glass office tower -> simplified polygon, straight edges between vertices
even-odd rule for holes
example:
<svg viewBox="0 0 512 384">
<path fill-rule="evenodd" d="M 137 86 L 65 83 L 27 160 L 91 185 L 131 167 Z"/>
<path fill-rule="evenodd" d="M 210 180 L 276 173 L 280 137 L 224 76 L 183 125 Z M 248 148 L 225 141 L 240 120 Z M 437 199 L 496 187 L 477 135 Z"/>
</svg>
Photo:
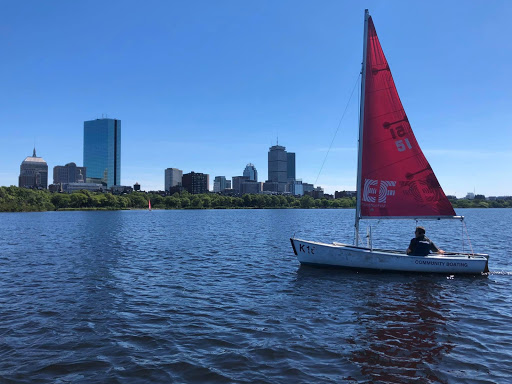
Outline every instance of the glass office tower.
<svg viewBox="0 0 512 384">
<path fill-rule="evenodd" d="M 258 179 L 258 174 L 254 164 L 250 163 L 245 167 L 243 174 L 243 176 L 248 178 L 248 180 L 256 181 L 257 183 Z"/>
<path fill-rule="evenodd" d="M 121 121 L 116 119 L 103 118 L 84 122 L 84 147 L 83 164 L 86 168 L 87 176 L 87 182 L 97 183 L 101 183 L 110 188 L 115 185 L 121 185 Z"/>
</svg>

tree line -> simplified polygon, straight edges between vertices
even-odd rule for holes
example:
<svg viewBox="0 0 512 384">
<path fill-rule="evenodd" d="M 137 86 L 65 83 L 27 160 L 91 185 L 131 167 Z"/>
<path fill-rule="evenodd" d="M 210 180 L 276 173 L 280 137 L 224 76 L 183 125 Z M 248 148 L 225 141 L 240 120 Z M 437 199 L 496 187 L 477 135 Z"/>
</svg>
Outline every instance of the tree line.
<svg viewBox="0 0 512 384">
<path fill-rule="evenodd" d="M 211 193 L 194 195 L 187 192 L 177 193 L 171 196 L 162 196 L 156 193 L 135 192 L 121 195 L 114 195 L 109 193 L 93 192 L 82 190 L 70 194 L 60 193 L 52 193 L 47 190 L 35 190 L 12 186 L 10 187 L 0 187 L 0 212 L 50 211 L 55 210 L 104 210 L 127 209 L 147 209 L 149 199 L 153 208 L 160 209 L 209 209 L 278 208 L 355 208 L 356 199 L 347 197 L 335 199 L 314 199 L 310 196 L 299 197 L 279 195 L 253 194 L 246 194 L 241 197 L 225 196 Z M 449 199 L 455 208 L 512 208 L 512 200 L 497 200 L 491 201 L 479 199 Z"/>
<path fill-rule="evenodd" d="M 355 208 L 355 198 L 323 199 L 314 199 L 310 196 L 299 197 L 278 195 L 247 194 L 240 197 L 226 196 L 210 193 L 194 195 L 187 192 L 177 193 L 170 196 L 162 196 L 156 193 L 132 192 L 128 194 L 116 195 L 108 193 L 94 192 L 82 190 L 70 194 L 62 193 L 52 193 L 47 190 L 35 190 L 12 186 L 10 187 L 0 187 L 0 211 L 5 212 L 45 211 L 58 210 L 86 210 L 147 209 L 149 199 L 153 209 L 190 209 L 271 208 Z"/>
<path fill-rule="evenodd" d="M 474 198 L 476 199 L 449 199 L 452 204 L 454 208 L 512 208 L 512 199 L 505 199 L 489 200 Z"/>
</svg>

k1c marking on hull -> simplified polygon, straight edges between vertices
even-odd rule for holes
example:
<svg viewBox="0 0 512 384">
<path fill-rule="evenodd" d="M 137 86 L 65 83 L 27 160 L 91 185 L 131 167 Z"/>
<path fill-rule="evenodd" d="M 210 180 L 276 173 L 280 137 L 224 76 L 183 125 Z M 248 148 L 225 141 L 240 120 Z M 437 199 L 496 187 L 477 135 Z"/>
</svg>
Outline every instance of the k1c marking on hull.
<svg viewBox="0 0 512 384">
<path fill-rule="evenodd" d="M 299 248 L 300 252 L 311 254 L 314 254 L 315 247 L 305 246 L 304 244 L 300 244 Z"/>
</svg>

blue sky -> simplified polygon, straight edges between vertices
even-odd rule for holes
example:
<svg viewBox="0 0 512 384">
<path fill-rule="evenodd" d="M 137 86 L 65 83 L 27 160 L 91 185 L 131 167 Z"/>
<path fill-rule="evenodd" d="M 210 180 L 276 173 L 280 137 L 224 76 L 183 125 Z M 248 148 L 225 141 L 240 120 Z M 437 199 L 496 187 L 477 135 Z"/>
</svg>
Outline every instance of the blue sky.
<svg viewBox="0 0 512 384">
<path fill-rule="evenodd" d="M 255 163 L 261 182 L 267 178 L 267 151 L 279 139 L 279 144 L 296 153 L 297 178 L 323 187 L 328 192 L 355 189 L 358 91 L 354 94 L 322 169 L 322 165 L 360 71 L 364 8 L 369 8 L 413 130 L 446 193 L 462 196 L 471 191 L 488 195 L 512 195 L 512 78 L 511 74 L 512 46 L 508 28 L 512 1 L 442 1 L 421 2 L 399 1 L 234 1 L 1 1 L 0 23 L 0 185 L 17 185 L 20 164 L 36 144 L 37 152 L 49 165 L 51 179 L 53 166 L 83 162 L 83 121 L 105 116 L 122 120 L 122 184 L 129 185 L 139 182 L 144 190 L 163 189 L 165 167 L 199 172 L 230 177 L 242 174 L 247 163 Z"/>
</svg>

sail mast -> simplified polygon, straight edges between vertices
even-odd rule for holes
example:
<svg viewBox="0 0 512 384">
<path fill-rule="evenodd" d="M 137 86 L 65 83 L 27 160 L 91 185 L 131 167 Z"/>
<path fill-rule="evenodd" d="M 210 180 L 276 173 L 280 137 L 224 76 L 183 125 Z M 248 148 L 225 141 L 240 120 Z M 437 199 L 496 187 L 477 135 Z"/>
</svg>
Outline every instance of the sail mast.
<svg viewBox="0 0 512 384">
<path fill-rule="evenodd" d="M 364 112 L 365 89 L 366 71 L 367 48 L 368 32 L 368 23 L 369 13 L 368 9 L 365 9 L 364 26 L 363 53 L 363 57 L 361 75 L 361 90 L 360 109 L 359 128 L 358 151 L 357 179 L 356 190 L 356 206 L 355 229 L 355 245 L 358 246 L 359 238 L 359 223 L 361 215 L 361 192 L 360 190 L 362 174 L 362 158 L 363 134 Z"/>
</svg>

